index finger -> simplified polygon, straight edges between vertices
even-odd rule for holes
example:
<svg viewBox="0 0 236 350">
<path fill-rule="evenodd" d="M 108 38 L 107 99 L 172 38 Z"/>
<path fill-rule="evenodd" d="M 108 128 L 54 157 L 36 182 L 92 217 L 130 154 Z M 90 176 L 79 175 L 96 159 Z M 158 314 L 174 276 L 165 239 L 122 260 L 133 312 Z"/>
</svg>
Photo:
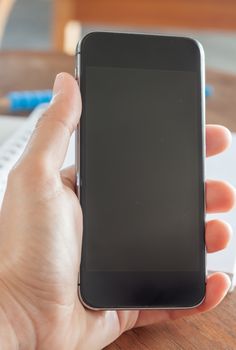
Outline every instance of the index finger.
<svg viewBox="0 0 236 350">
<path fill-rule="evenodd" d="M 207 157 L 215 155 L 222 152 L 228 148 L 230 146 L 232 137 L 230 131 L 226 127 L 219 125 L 207 125 L 206 128 L 206 153 Z"/>
</svg>

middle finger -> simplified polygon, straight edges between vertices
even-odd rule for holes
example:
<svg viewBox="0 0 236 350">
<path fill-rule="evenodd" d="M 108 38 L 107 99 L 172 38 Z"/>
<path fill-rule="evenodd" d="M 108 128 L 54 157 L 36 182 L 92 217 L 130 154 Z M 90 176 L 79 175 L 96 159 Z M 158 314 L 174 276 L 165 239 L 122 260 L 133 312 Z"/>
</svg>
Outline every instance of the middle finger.
<svg viewBox="0 0 236 350">
<path fill-rule="evenodd" d="M 206 183 L 206 211 L 207 213 L 211 213 L 226 212 L 233 208 L 235 204 L 236 196 L 236 192 L 233 186 L 228 183 L 224 181 L 212 180 L 207 180 Z"/>
</svg>

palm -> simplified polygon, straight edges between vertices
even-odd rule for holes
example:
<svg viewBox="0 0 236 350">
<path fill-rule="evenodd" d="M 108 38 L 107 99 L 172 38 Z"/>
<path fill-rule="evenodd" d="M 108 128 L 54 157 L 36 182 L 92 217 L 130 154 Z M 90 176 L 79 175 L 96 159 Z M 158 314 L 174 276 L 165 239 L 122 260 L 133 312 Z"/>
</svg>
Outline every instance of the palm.
<svg viewBox="0 0 236 350">
<path fill-rule="evenodd" d="M 160 310 L 150 311 L 146 310 L 140 311 L 136 310 L 132 311 L 92 311 L 85 308 L 76 296 L 79 312 L 85 315 L 87 321 L 89 337 L 93 345 L 95 340 L 98 345 L 99 338 L 102 345 L 104 342 L 104 337 L 106 334 L 106 343 L 109 343 L 125 331 L 136 326 L 141 326 L 170 319 L 174 319 L 206 311 L 214 307 L 222 298 L 225 292 L 225 287 L 227 283 L 221 274 L 214 274 L 208 278 L 206 299 L 203 304 L 193 309 L 185 310 Z M 231 193 L 226 191 L 226 184 L 219 182 L 210 181 L 206 183 L 207 189 L 207 209 L 209 212 L 216 211 L 227 211 L 232 205 Z M 212 252 L 224 248 L 228 241 L 228 236 L 229 232 L 226 231 L 224 225 L 219 221 L 215 220 L 207 224 L 206 229 L 206 242 L 208 251 Z M 71 202 L 74 195 L 74 170 L 71 168 L 62 172 L 62 181 L 69 190 L 69 194 L 71 198 L 67 199 Z M 212 144 L 208 142 L 208 154 L 211 155 L 218 151 L 212 148 Z M 215 201 L 211 199 L 218 191 L 220 195 L 220 201 Z M 79 201 L 74 204 L 80 208 Z M 208 127 L 209 133 L 212 132 L 211 127 Z M 92 338 L 91 334 L 94 334 L 95 339 Z"/>
<path fill-rule="evenodd" d="M 124 331 L 134 327 L 206 311 L 216 306 L 223 298 L 229 286 L 228 278 L 223 274 L 217 273 L 208 277 L 206 297 L 203 303 L 196 308 L 188 310 L 124 311 L 92 311 L 84 308 L 78 297 L 77 289 L 82 237 L 82 214 L 80 205 L 74 191 L 74 169 L 70 168 L 60 171 L 71 134 L 78 123 L 81 110 L 81 104 L 77 85 L 72 77 L 62 73 L 54 87 L 55 96 L 52 103 L 38 125 L 24 155 L 11 173 L 1 212 L 0 233 L 0 257 L 1 261 L 0 290 L 1 294 L 0 307 L 3 294 L 9 296 L 8 314 L 15 316 L 15 305 L 20 310 L 16 318 L 22 320 L 23 332 L 19 332 L 20 322 L 17 322 L 17 330 L 21 337 L 18 344 L 26 344 L 25 335 L 30 336 L 34 330 L 37 335 L 38 349 L 100 349 L 112 342 Z M 228 211 L 233 206 L 235 199 L 235 190 L 229 185 L 219 181 L 206 181 L 206 206 L 208 212 Z M 213 252 L 224 248 L 228 243 L 231 230 L 225 222 L 213 220 L 206 223 L 206 244 L 208 252 Z M 207 152 L 208 156 L 222 152 L 230 143 L 229 133 L 225 128 L 217 126 L 208 126 L 206 130 Z M 31 322 L 34 324 L 27 331 L 23 328 Z"/>
</svg>

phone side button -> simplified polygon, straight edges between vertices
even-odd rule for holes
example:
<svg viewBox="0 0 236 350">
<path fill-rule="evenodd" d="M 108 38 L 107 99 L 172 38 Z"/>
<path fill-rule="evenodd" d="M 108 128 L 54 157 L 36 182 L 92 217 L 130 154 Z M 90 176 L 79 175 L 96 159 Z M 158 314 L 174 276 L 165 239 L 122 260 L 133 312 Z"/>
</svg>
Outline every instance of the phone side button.
<svg viewBox="0 0 236 350">
<path fill-rule="evenodd" d="M 80 175 L 81 174 L 77 173 L 76 180 L 76 184 L 77 188 L 82 187 L 82 181 L 80 177 Z"/>
<path fill-rule="evenodd" d="M 80 52 L 77 52 L 76 56 L 76 60 L 75 73 L 74 72 L 75 76 L 75 79 L 78 80 L 79 76 L 79 72 L 80 58 Z"/>
</svg>

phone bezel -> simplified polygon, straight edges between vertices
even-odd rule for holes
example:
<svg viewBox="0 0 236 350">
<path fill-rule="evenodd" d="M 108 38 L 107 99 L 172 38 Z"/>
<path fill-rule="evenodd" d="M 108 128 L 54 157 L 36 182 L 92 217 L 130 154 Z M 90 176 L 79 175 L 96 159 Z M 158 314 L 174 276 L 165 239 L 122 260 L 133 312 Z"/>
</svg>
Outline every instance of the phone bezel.
<svg viewBox="0 0 236 350">
<path fill-rule="evenodd" d="M 82 302 L 88 307 L 95 310 L 106 309 L 143 309 L 190 308 L 198 306 L 203 302 L 205 295 L 205 278 L 206 274 L 205 257 L 206 256 L 204 234 L 202 240 L 202 246 L 204 246 L 203 254 L 201 258 L 202 264 L 200 271 L 193 279 L 185 278 L 190 281 L 191 286 L 195 283 L 196 290 L 200 287 L 199 291 L 195 297 L 180 299 L 174 302 L 174 295 L 168 297 L 170 302 L 162 304 L 150 303 L 146 303 L 147 293 L 141 296 L 139 301 L 133 302 L 120 302 L 115 300 L 120 296 L 115 296 L 116 292 L 119 288 L 120 282 L 117 273 L 113 273 L 114 278 L 106 278 L 102 281 L 102 274 L 100 272 L 97 276 L 90 277 L 91 273 L 83 271 L 83 247 L 82 250 L 82 260 L 80 274 L 80 279 L 79 294 Z M 110 44 L 114 50 L 114 58 L 119 57 L 119 40 L 127 39 L 129 41 L 134 39 L 138 42 L 141 37 L 146 40 L 148 39 L 151 41 L 157 38 L 162 41 L 162 45 L 168 40 L 171 45 L 173 50 L 177 50 L 179 58 L 181 52 L 186 44 L 189 48 L 196 50 L 194 54 L 197 62 L 193 63 L 195 68 L 198 73 L 199 83 L 199 106 L 200 123 L 202 139 L 201 152 L 202 176 L 203 184 L 202 188 L 203 208 L 203 218 L 205 224 L 205 147 L 205 81 L 204 52 L 200 43 L 191 38 L 171 36 L 125 33 L 96 32 L 88 34 L 78 45 L 77 50 L 76 79 L 78 79 L 80 74 L 80 81 L 83 101 L 83 70 L 88 61 L 88 57 L 85 49 L 86 41 L 91 38 L 96 41 L 97 48 L 96 52 L 102 51 L 101 44 L 105 45 Z M 80 196 L 80 200 L 83 201 L 83 192 L 82 194 L 83 185 L 80 171 L 83 167 L 83 157 L 81 153 L 83 148 L 81 140 L 83 137 L 81 130 L 83 130 L 83 112 L 80 127 L 77 133 L 76 150 L 76 166 L 77 192 Z M 114 59 L 109 62 L 98 54 L 95 58 L 93 54 L 93 59 L 97 65 L 107 66 L 112 64 L 120 66 L 121 62 Z M 100 293 L 97 287 L 99 283 L 95 282 L 98 277 L 100 281 L 106 287 L 103 289 L 107 291 L 107 295 L 104 298 L 104 293 Z M 191 59 L 184 62 L 178 62 L 180 68 L 185 71 L 183 64 L 187 63 L 186 70 L 192 70 Z M 96 293 L 88 298 L 88 294 L 80 284 L 89 286 L 91 293 Z M 173 275 L 169 274 L 168 278 L 164 278 L 165 282 L 164 286 L 176 276 L 176 271 Z M 129 64 L 133 67 L 133 59 L 138 52 L 140 53 L 144 50 L 139 50 L 133 55 L 126 55 L 131 58 Z M 132 272 L 125 280 L 125 284 L 135 276 Z M 136 282 L 144 278 L 139 271 L 139 276 Z M 150 301 L 150 287 L 147 280 L 147 289 L 149 289 L 149 295 Z M 179 281 L 181 281 L 181 276 L 177 276 Z M 127 66 L 127 62 L 123 63 Z"/>
</svg>

